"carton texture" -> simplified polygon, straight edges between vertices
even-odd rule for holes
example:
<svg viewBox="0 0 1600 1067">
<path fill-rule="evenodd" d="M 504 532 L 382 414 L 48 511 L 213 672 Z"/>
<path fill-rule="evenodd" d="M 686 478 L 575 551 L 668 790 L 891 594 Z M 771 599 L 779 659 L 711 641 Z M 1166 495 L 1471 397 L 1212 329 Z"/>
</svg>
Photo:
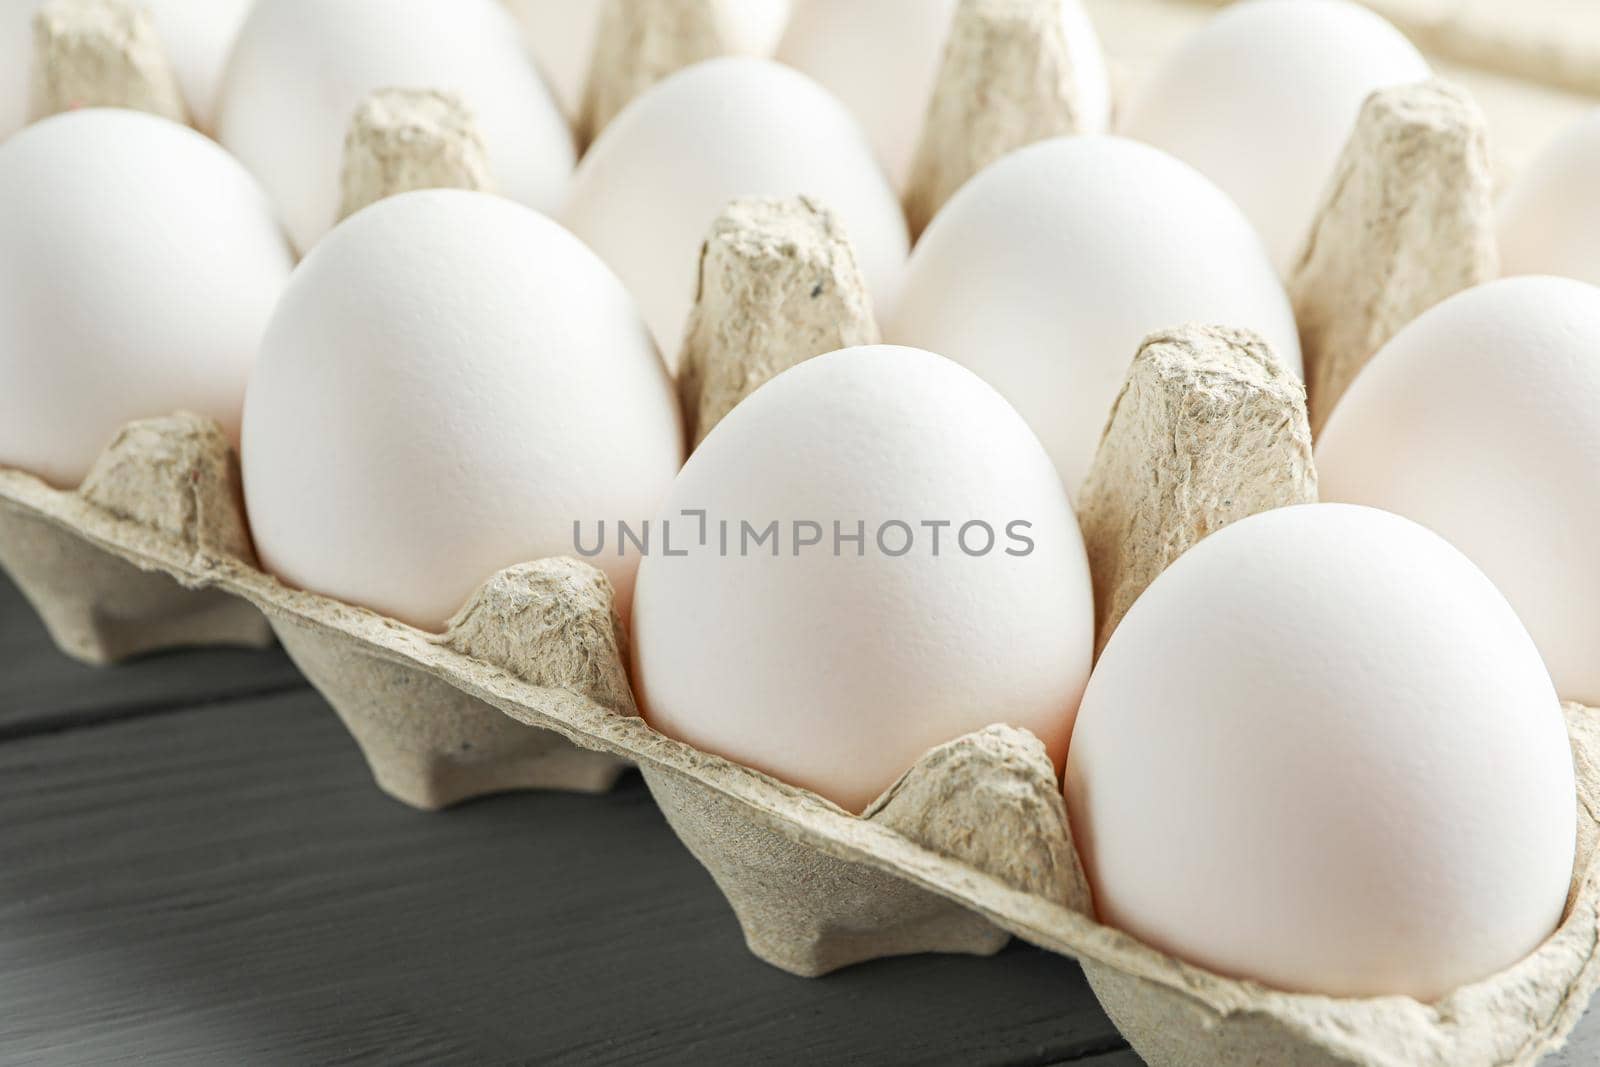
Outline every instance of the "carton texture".
<svg viewBox="0 0 1600 1067">
<path fill-rule="evenodd" d="M 128 0 L 50 0 L 37 11 L 33 21 L 35 48 L 32 78 L 31 116 L 36 119 L 75 109 L 89 107 L 123 107 L 150 112 L 180 122 L 188 122 L 187 109 L 171 65 L 158 38 L 148 10 Z"/>
<path fill-rule="evenodd" d="M 1293 273 L 1290 288 L 1304 352 L 1313 431 L 1317 432 L 1360 369 L 1401 327 L 1444 298 L 1498 276 L 1491 170 L 1484 119 L 1469 93 L 1441 81 L 1377 91 L 1365 103 L 1353 134 L 1336 169 L 1311 236 Z"/>
<path fill-rule="evenodd" d="M 991 954 L 1004 946 L 1010 935 L 961 906 L 883 871 L 834 857 L 744 814 L 736 803 L 692 780 L 645 763 L 645 779 L 674 830 L 707 869 L 730 901 L 754 954 L 791 973 L 814 977 L 869 958 L 932 951 Z M 931 750 L 858 819 L 835 808 L 840 818 L 874 824 L 935 855 L 985 871 L 1018 890 L 1079 910 L 1088 908 L 1086 882 L 1071 842 L 1062 797 L 1043 745 L 1026 731 L 995 725 Z"/>
<path fill-rule="evenodd" d="M 769 379 L 803 360 L 847 347 L 878 343 L 879 333 L 866 286 L 851 245 L 832 212 L 809 197 L 747 198 L 733 201 L 713 223 L 701 254 L 699 284 L 678 366 L 678 385 L 691 445 L 696 447 L 725 414 Z"/>
<path fill-rule="evenodd" d="M 1098 653 L 1131 605 L 1157 575 L 1202 538 L 1233 521 L 1270 508 L 1315 501 L 1316 481 L 1303 385 L 1258 336 L 1243 330 L 1202 326 L 1157 333 L 1144 341 L 1113 409 L 1079 501 L 1079 519 L 1095 580 Z"/>
<path fill-rule="evenodd" d="M 492 192 L 493 185 L 487 148 L 470 110 L 456 94 L 435 90 L 390 89 L 376 90 L 363 99 L 352 120 L 345 143 L 341 179 L 340 220 L 383 198 L 414 190 L 443 187 Z"/>
<path fill-rule="evenodd" d="M 728 53 L 729 48 L 718 18 L 714 0 L 603 0 L 590 68 L 577 123 L 578 140 L 581 145 L 590 144 L 628 103 L 654 84 L 688 65 Z"/>
<path fill-rule="evenodd" d="M 942 61 L 912 165 L 906 192 L 907 215 L 913 234 L 919 234 L 948 199 L 973 175 L 1006 153 L 1039 140 L 1080 132 L 1082 109 L 1061 17 L 1062 0 L 960 0 L 953 18 Z"/>
<path fill-rule="evenodd" d="M 85 542 L 72 525 L 54 524 L 24 509 L 11 508 L 0 491 L 0 562 L 38 612 L 60 649 L 86 663 L 105 664 L 168 647 L 239 644 L 264 647 L 272 642 L 265 620 L 250 604 L 214 591 L 186 588 L 165 574 L 153 573 Z M 190 415 L 126 427 L 92 467 L 76 497 L 79 513 L 97 513 L 121 519 L 143 539 L 169 542 L 179 555 L 195 562 L 227 557 L 253 563 L 254 555 L 242 517 L 238 471 L 220 427 Z M 0 480 L 38 482 L 19 472 L 0 470 Z"/>
</svg>

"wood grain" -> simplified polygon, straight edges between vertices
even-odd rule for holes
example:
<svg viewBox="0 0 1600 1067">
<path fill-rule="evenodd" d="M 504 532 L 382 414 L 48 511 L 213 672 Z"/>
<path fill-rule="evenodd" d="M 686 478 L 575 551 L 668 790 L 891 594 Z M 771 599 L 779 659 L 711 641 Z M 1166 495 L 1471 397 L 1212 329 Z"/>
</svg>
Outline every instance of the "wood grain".
<svg viewBox="0 0 1600 1067">
<path fill-rule="evenodd" d="M 93 722 L 215 701 L 227 697 L 276 692 L 305 685 L 303 680 L 281 650 L 210 649 L 185 651 L 144 657 L 116 667 L 88 667 L 57 651 L 32 609 L 4 573 L 0 571 L 0 740 Z"/>
<path fill-rule="evenodd" d="M 196 711 L 134 719 L 0 744 L 0 1062 L 75 1063 L 141 1058 L 166 1063 L 838 1062 L 1011 1064 L 1064 1062 L 1124 1048 L 1071 962 L 1019 945 L 992 959 L 932 956 L 880 961 L 815 982 L 790 977 L 753 960 L 709 879 L 672 836 L 635 776 L 606 798 L 531 793 L 494 798 L 438 816 L 413 812 L 376 793 L 352 744 L 314 693 L 299 691 Z"/>
</svg>

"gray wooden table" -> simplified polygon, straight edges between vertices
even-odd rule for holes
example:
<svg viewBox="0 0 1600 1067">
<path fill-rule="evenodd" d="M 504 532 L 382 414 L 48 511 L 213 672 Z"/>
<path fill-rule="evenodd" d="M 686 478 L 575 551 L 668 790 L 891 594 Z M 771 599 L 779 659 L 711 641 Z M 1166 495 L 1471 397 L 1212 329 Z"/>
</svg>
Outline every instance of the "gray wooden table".
<svg viewBox="0 0 1600 1067">
<path fill-rule="evenodd" d="M 75 1064 L 119 1062 L 222 1064 L 772 1063 L 1045 1064 L 1137 1067 L 1072 962 L 1017 944 L 992 959 L 929 956 L 874 962 L 816 981 L 790 977 L 754 960 L 711 880 L 672 836 L 635 775 L 606 797 L 524 794 L 490 798 L 441 814 L 416 813 L 378 793 L 334 715 L 278 652 L 179 652 L 104 671 L 81 667 L 58 655 L 19 594 L 0 576 L 0 1064 Z M 1600 1025 L 1586 1025 L 1586 1040 L 1553 1062 L 1572 1067 L 1600 1062 Z"/>
</svg>

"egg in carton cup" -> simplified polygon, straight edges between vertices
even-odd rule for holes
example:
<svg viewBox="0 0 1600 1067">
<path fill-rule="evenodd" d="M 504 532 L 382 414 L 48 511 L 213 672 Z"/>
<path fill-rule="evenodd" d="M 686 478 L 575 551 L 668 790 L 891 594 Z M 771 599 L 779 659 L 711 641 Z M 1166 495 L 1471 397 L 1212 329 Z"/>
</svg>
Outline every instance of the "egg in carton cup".
<svg viewBox="0 0 1600 1067">
<path fill-rule="evenodd" d="M 415 805 L 433 808 L 476 793 L 530 785 L 604 789 L 627 763 L 638 764 L 674 830 L 719 883 L 759 957 L 796 974 L 817 975 L 870 958 L 921 951 L 996 952 L 1012 935 L 1080 960 L 1106 1011 L 1149 1064 L 1530 1065 L 1563 1042 L 1600 984 L 1600 711 L 1567 706 L 1579 791 L 1577 862 L 1561 926 L 1523 962 L 1426 1005 L 1406 997 L 1340 998 L 1282 992 L 1204 971 L 1098 923 L 1054 769 L 1040 742 L 1026 731 L 996 725 L 932 749 L 858 817 L 813 793 L 656 733 L 638 715 L 627 683 L 625 638 L 603 574 L 574 559 L 539 560 L 496 573 L 437 635 L 276 581 L 256 567 L 243 517 L 237 464 L 221 431 L 207 420 L 180 415 L 127 426 L 77 492 L 59 491 L 20 471 L 0 471 L 0 556 L 64 642 L 77 629 L 88 655 L 111 659 L 134 647 L 119 631 L 183 642 L 218 632 L 215 604 L 247 603 L 264 612 L 290 652 L 351 727 L 385 789 Z M 1256 512 L 1316 499 L 1310 432 L 1374 350 L 1417 312 L 1495 273 L 1482 120 L 1463 93 L 1430 84 L 1379 92 L 1366 105 L 1291 286 L 1307 355 L 1310 395 L 1257 337 L 1224 327 L 1184 326 L 1152 336 L 1139 350 L 1108 423 L 1079 514 L 1095 578 L 1099 643 L 1160 571 L 1205 535 Z M 822 205 L 799 198 L 735 202 L 715 223 L 701 259 L 701 286 L 685 344 L 681 390 L 696 440 L 759 383 L 805 357 L 877 337 L 850 245 Z M 369 99 L 350 135 L 344 207 L 424 184 L 484 187 L 470 123 L 444 94 L 399 90 Z M 944 107 L 965 122 L 1012 122 L 1017 140 L 964 138 L 931 126 L 923 136 L 973 153 L 953 168 L 971 174 L 1008 148 L 1061 129 L 1002 118 L 1030 111 Z M 969 33 L 1030 26 L 1037 57 L 1037 5 L 1017 0 L 970 0 L 958 9 Z M 998 90 L 978 64 L 987 50 L 952 47 L 938 90 L 954 98 Z M 156 611 L 168 575 L 197 599 Z M 1050 79 L 1009 79 L 1010 92 L 1032 92 Z"/>
</svg>

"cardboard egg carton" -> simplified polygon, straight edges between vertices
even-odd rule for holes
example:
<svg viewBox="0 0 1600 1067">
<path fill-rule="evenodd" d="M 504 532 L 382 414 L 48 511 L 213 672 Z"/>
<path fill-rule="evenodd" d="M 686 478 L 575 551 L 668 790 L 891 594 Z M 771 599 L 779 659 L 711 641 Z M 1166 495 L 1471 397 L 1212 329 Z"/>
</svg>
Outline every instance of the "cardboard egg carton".
<svg viewBox="0 0 1600 1067">
<path fill-rule="evenodd" d="M 926 951 L 993 953 L 1012 935 L 1078 960 L 1115 1024 L 1153 1067 L 1250 1063 L 1292 1067 L 1463 1067 L 1534 1064 L 1570 1033 L 1600 982 L 1600 710 L 1567 707 L 1579 787 L 1578 859 L 1563 923 L 1532 957 L 1429 1005 L 1402 997 L 1351 999 L 1285 993 L 1196 969 L 1097 922 L 1055 774 L 1041 744 L 1027 732 L 998 724 L 934 748 L 859 816 L 807 791 L 656 733 L 638 715 L 627 683 L 625 639 L 602 574 L 578 560 L 537 560 L 495 574 L 437 635 L 330 598 L 285 587 L 255 565 L 242 512 L 236 459 L 215 424 L 180 415 L 130 424 L 77 491 L 57 490 L 20 471 L 0 471 L 0 561 L 49 616 L 75 622 L 102 659 L 120 655 L 107 619 L 131 634 L 195 640 L 218 631 L 205 613 L 235 603 L 246 620 L 259 611 L 351 728 L 384 788 L 419 807 L 521 785 L 605 788 L 625 764 L 637 764 L 671 825 L 725 893 L 756 955 L 795 974 L 817 975 L 872 957 Z M 1311 397 L 1258 337 L 1228 327 L 1175 325 L 1139 347 L 1079 505 L 1094 574 L 1101 641 L 1159 571 L 1210 531 L 1266 508 L 1315 499 L 1310 426 L 1393 331 L 1439 298 L 1495 273 L 1482 119 L 1465 95 L 1437 84 L 1380 93 L 1367 105 L 1290 288 L 1302 323 Z M 732 204 L 711 230 L 685 349 L 683 399 L 700 433 L 764 380 L 806 357 L 877 334 L 852 252 L 823 205 L 800 199 Z M 347 151 L 345 209 L 433 181 L 482 188 L 470 116 L 441 94 L 399 89 L 362 110 Z M 939 79 L 948 122 L 979 122 L 985 110 L 958 103 L 1039 90 L 1040 79 L 995 79 L 980 68 L 995 48 L 955 49 Z M 1042 25 L 1050 0 L 965 0 L 959 10 L 975 39 Z M 995 137 L 963 139 L 959 131 L 928 129 L 923 140 L 1001 152 L 1037 135 L 1025 122 Z M 172 578 L 194 599 L 157 609 Z M 950 166 L 972 173 L 989 160 L 972 155 Z"/>
<path fill-rule="evenodd" d="M 858 817 L 814 794 L 656 733 L 636 713 L 626 685 L 623 639 L 602 574 L 575 560 L 547 560 L 511 567 L 491 578 L 437 636 L 322 596 L 286 588 L 239 555 L 236 466 L 216 425 L 189 415 L 134 423 L 104 454 L 90 483 L 128 485 L 119 505 L 97 494 L 56 490 L 18 471 L 0 472 L 0 515 L 196 588 L 240 597 L 260 609 L 356 732 L 386 787 L 425 803 L 568 772 L 576 785 L 602 785 L 625 761 L 638 765 L 670 824 L 726 894 L 756 955 L 794 974 L 818 975 L 861 960 L 914 951 L 993 953 L 1013 935 L 1079 960 L 1103 1005 L 1129 1041 L 1153 1067 L 1244 1063 L 1452 1067 L 1534 1064 L 1575 1026 L 1600 980 L 1600 710 L 1567 707 L 1579 787 L 1579 857 L 1561 928 L 1529 959 L 1430 1005 L 1400 997 L 1344 999 L 1280 992 L 1203 971 L 1097 923 L 1055 774 L 1041 743 L 1025 731 L 997 724 L 932 749 Z M 1260 507 L 1312 498 L 1308 419 L 1295 380 L 1255 336 L 1227 328 L 1187 327 L 1151 337 L 1134 363 L 1091 478 L 1087 533 L 1101 576 L 1115 559 L 1116 590 L 1146 582 L 1189 539 Z M 1161 492 L 1193 483 L 1184 470 L 1194 462 L 1213 472 L 1200 493 Z M 1130 465 L 1155 472 L 1154 487 L 1110 477 Z M 1107 598 L 1102 617 L 1113 626 L 1118 598 Z"/>
</svg>

